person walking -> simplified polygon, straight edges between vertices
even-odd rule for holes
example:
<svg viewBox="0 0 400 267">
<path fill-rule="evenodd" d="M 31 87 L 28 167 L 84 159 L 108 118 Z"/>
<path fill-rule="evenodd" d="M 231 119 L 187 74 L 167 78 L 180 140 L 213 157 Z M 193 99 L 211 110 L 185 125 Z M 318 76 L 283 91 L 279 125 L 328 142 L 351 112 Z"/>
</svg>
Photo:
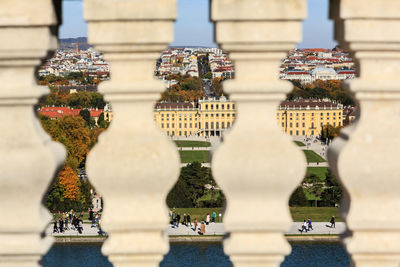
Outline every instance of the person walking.
<svg viewBox="0 0 400 267">
<path fill-rule="evenodd" d="M 68 221 L 68 216 L 66 216 L 64 221 L 65 223 L 65 227 L 64 228 L 65 230 L 69 230 Z"/>
<path fill-rule="evenodd" d="M 303 233 L 303 231 L 307 232 L 308 231 L 307 227 L 307 223 L 306 220 L 303 220 L 302 228 L 301 233 Z"/>
<path fill-rule="evenodd" d="M 209 225 L 210 220 L 210 216 L 211 215 L 207 214 L 206 219 L 206 225 Z"/>
<path fill-rule="evenodd" d="M 310 229 L 313 230 L 312 223 L 311 219 L 309 217 L 307 224 L 308 222 L 308 229 L 310 232 Z"/>
<path fill-rule="evenodd" d="M 79 235 L 80 234 L 82 234 L 83 230 L 83 224 L 81 219 L 78 219 L 78 227 L 77 227 Z"/>
<path fill-rule="evenodd" d="M 187 225 L 186 226 L 190 225 L 190 228 L 192 226 L 191 221 L 191 219 L 190 214 L 187 214 Z"/>
<path fill-rule="evenodd" d="M 58 220 L 54 219 L 53 226 L 53 233 L 59 233 L 58 226 L 57 225 L 57 221 Z"/>
<path fill-rule="evenodd" d="M 187 225 L 187 216 L 185 212 L 184 215 L 182 224 L 184 225 Z"/>
<path fill-rule="evenodd" d="M 62 233 L 64 232 L 63 221 L 61 217 L 60 217 L 58 221 L 59 226 L 59 230 L 61 234 Z"/>
<path fill-rule="evenodd" d="M 198 224 L 197 218 L 195 218 L 194 221 L 194 231 L 196 232 Z"/>
<path fill-rule="evenodd" d="M 180 214 L 177 214 L 176 219 L 176 227 L 179 227 L 180 219 Z"/>
<path fill-rule="evenodd" d="M 216 216 L 216 212 L 214 210 L 212 213 L 212 222 L 215 223 Z"/>
<path fill-rule="evenodd" d="M 176 215 L 174 211 L 172 214 L 172 221 L 173 227 L 176 227 Z"/>
<path fill-rule="evenodd" d="M 204 235 L 206 231 L 205 228 L 205 224 L 203 219 L 201 222 L 200 230 L 200 234 L 203 235 Z"/>
<path fill-rule="evenodd" d="M 91 221 L 93 223 L 91 224 L 91 228 L 96 227 L 96 218 L 93 214 L 92 217 Z"/>
<path fill-rule="evenodd" d="M 330 220 L 331 226 L 329 227 L 334 228 L 335 228 L 335 218 L 333 215 L 332 218 Z"/>
</svg>

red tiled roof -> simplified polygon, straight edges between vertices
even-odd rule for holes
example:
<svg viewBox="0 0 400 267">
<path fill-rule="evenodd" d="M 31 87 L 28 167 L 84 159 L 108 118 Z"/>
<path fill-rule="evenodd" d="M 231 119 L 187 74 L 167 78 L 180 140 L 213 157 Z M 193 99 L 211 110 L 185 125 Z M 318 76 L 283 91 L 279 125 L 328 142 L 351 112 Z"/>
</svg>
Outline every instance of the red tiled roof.
<svg viewBox="0 0 400 267">
<path fill-rule="evenodd" d="M 83 109 L 73 109 L 69 107 L 43 107 L 37 112 L 42 115 L 52 118 L 60 118 L 66 116 L 78 116 L 79 112 Z M 99 117 L 100 115 L 104 110 L 102 109 L 89 109 L 91 117 Z"/>
</svg>

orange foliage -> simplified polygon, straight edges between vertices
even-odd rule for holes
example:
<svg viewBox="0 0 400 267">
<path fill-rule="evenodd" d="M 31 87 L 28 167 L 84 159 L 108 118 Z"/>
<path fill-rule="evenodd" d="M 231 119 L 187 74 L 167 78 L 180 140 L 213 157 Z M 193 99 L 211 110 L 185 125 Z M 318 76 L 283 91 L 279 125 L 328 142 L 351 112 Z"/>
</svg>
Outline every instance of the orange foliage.
<svg viewBox="0 0 400 267">
<path fill-rule="evenodd" d="M 64 198 L 66 198 L 72 200 L 79 200 L 81 196 L 80 187 L 81 183 L 78 176 L 70 166 L 66 165 L 65 165 L 63 169 L 58 173 L 58 180 L 59 184 L 63 187 L 64 191 Z"/>
</svg>

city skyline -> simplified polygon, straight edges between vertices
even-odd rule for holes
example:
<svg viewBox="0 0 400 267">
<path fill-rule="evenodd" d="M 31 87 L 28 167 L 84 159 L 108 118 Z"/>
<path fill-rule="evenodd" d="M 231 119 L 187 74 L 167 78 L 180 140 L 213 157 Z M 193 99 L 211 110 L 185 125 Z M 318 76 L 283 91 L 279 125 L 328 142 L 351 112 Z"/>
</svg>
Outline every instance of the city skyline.
<svg viewBox="0 0 400 267">
<path fill-rule="evenodd" d="M 218 47 L 214 40 L 214 25 L 209 19 L 209 0 L 203 0 L 192 1 L 188 0 L 178 0 L 178 14 L 177 20 L 174 25 L 174 41 L 169 46 L 193 46 Z M 308 17 L 303 23 L 303 40 L 297 46 L 297 48 L 332 48 L 337 44 L 333 39 L 333 23 L 328 18 L 328 0 L 308 0 Z M 87 37 L 87 25 L 83 18 L 82 1 L 63 1 L 63 23 L 60 28 L 60 38 L 64 38 Z"/>
</svg>

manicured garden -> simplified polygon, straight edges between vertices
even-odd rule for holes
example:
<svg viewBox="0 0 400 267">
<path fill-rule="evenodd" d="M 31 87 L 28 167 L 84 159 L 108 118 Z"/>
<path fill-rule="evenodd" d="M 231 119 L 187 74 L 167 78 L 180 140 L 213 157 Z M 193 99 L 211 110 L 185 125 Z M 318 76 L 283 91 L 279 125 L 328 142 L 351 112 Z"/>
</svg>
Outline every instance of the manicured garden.
<svg viewBox="0 0 400 267">
<path fill-rule="evenodd" d="M 205 163 L 210 162 L 210 152 L 205 150 L 196 151 L 188 150 L 183 150 L 179 151 L 182 163 L 191 163 L 196 161 L 201 163 Z"/>
<path fill-rule="evenodd" d="M 301 147 L 306 146 L 303 142 L 299 141 L 294 141 L 295 144 Z"/>
<path fill-rule="evenodd" d="M 327 161 L 315 152 L 311 150 L 303 150 L 304 154 L 305 152 L 307 162 L 312 162 L 310 163 L 317 162 L 325 162 Z"/>
<path fill-rule="evenodd" d="M 204 141 L 200 141 L 182 140 L 174 140 L 175 144 L 179 147 L 210 147 L 212 143 Z"/>
<path fill-rule="evenodd" d="M 328 167 L 307 167 L 307 173 L 313 174 L 315 175 L 322 180 L 325 180 L 327 171 L 328 171 Z"/>
</svg>

